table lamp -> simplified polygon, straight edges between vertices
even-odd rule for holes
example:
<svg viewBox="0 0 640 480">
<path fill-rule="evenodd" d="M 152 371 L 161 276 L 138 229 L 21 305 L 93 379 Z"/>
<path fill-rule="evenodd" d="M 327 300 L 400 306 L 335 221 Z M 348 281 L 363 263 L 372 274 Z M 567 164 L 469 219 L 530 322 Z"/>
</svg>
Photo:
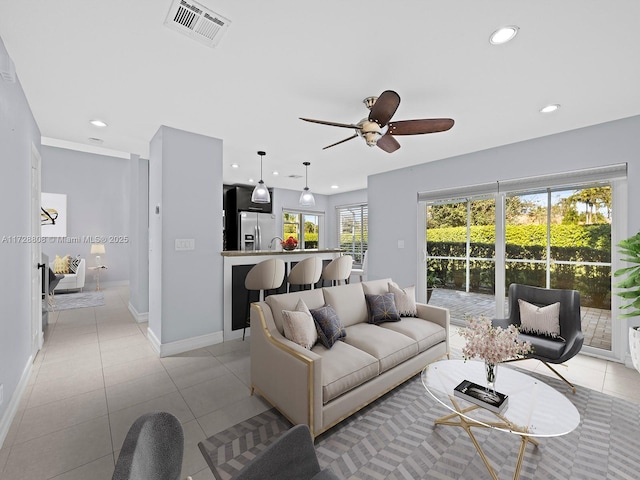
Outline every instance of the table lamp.
<svg viewBox="0 0 640 480">
<path fill-rule="evenodd" d="M 100 255 L 105 253 L 105 248 L 104 244 L 92 244 L 90 253 L 96 255 L 95 259 L 96 263 L 96 266 L 100 266 L 101 262 Z"/>
</svg>

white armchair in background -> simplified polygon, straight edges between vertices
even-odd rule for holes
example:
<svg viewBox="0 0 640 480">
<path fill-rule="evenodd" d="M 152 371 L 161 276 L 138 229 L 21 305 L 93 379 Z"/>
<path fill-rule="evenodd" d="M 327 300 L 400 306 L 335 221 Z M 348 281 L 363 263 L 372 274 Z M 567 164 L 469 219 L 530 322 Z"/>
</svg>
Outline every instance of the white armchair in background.
<svg viewBox="0 0 640 480">
<path fill-rule="evenodd" d="M 66 290 L 82 290 L 85 284 L 86 270 L 86 264 L 85 259 L 81 259 L 76 271 L 76 273 L 72 273 L 64 274 L 64 278 L 61 279 L 55 288 L 55 292 Z"/>
</svg>

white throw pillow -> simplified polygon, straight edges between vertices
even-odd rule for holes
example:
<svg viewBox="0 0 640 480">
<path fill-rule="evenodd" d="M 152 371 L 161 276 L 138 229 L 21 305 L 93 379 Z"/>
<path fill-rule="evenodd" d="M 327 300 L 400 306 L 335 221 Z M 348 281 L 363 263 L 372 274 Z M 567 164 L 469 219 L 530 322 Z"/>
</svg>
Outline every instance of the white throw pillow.
<svg viewBox="0 0 640 480">
<path fill-rule="evenodd" d="M 394 281 L 387 284 L 389 293 L 394 293 L 396 309 L 399 315 L 415 317 L 417 316 L 417 309 L 415 297 L 415 286 L 412 286 L 401 289 Z"/>
<path fill-rule="evenodd" d="M 318 339 L 318 336 L 314 320 L 308 308 L 302 299 L 299 299 L 295 311 L 282 310 L 284 335 L 288 339 L 307 349 L 311 349 Z"/>
<path fill-rule="evenodd" d="M 521 328 L 522 333 L 529 333 L 541 335 L 547 335 L 554 338 L 559 337 L 560 333 L 559 314 L 560 306 L 559 302 L 542 307 L 537 306 L 520 299 L 518 300 L 520 310 Z"/>
</svg>

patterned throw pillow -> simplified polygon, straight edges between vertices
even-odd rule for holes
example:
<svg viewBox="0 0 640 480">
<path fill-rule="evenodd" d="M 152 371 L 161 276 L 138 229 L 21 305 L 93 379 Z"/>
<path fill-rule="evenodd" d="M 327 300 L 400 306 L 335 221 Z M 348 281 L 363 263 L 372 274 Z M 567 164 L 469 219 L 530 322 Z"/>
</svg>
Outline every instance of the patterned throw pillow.
<svg viewBox="0 0 640 480">
<path fill-rule="evenodd" d="M 389 292 L 394 294 L 395 298 L 395 305 L 399 315 L 409 317 L 417 317 L 417 309 L 415 297 L 415 286 L 412 286 L 401 289 L 395 282 L 390 282 L 388 285 Z"/>
<path fill-rule="evenodd" d="M 80 256 L 79 255 L 70 260 L 69 267 L 69 273 L 74 274 L 76 274 L 81 260 Z"/>
<path fill-rule="evenodd" d="M 331 305 L 326 305 L 317 309 L 311 309 L 310 311 L 313 317 L 316 327 L 319 340 L 325 347 L 330 349 L 339 339 L 346 337 L 346 331 L 344 325 Z"/>
<path fill-rule="evenodd" d="M 385 322 L 391 322 L 400 321 L 401 319 L 396 308 L 395 301 L 393 293 L 388 293 L 384 294 L 365 294 L 369 315 L 368 323 L 379 324 Z"/>
<path fill-rule="evenodd" d="M 61 257 L 57 254 L 54 261 L 54 273 L 59 274 L 69 274 L 69 270 L 70 256 L 68 255 Z"/>
<path fill-rule="evenodd" d="M 282 310 L 284 335 L 288 339 L 307 349 L 311 349 L 318 339 L 318 335 L 314 320 L 308 308 L 302 299 L 299 299 L 295 311 Z"/>
<path fill-rule="evenodd" d="M 520 311 L 521 327 L 521 332 L 539 335 L 546 335 L 555 338 L 559 337 L 560 333 L 559 314 L 560 306 L 559 302 L 549 305 L 541 307 L 527 302 L 518 298 Z"/>
</svg>

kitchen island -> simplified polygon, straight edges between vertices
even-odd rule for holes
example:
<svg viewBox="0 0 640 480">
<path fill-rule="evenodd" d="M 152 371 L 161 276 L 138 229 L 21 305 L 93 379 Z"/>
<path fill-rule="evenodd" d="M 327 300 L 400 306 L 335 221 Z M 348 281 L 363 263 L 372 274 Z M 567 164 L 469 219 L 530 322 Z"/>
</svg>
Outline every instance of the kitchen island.
<svg viewBox="0 0 640 480">
<path fill-rule="evenodd" d="M 252 267 L 262 261 L 274 256 L 281 258 L 285 263 L 285 279 L 280 289 L 269 293 L 285 293 L 287 288 L 286 280 L 288 273 L 296 263 L 310 256 L 317 256 L 322 259 L 325 265 L 342 254 L 339 249 L 316 249 L 285 251 L 280 249 L 274 250 L 242 251 L 224 251 L 220 253 L 223 257 L 224 313 L 223 325 L 224 329 L 224 342 L 232 339 L 241 338 L 246 323 L 248 302 L 258 301 L 258 292 L 248 292 L 244 286 L 244 279 Z M 247 336 L 249 333 L 249 328 L 247 328 Z"/>
</svg>

